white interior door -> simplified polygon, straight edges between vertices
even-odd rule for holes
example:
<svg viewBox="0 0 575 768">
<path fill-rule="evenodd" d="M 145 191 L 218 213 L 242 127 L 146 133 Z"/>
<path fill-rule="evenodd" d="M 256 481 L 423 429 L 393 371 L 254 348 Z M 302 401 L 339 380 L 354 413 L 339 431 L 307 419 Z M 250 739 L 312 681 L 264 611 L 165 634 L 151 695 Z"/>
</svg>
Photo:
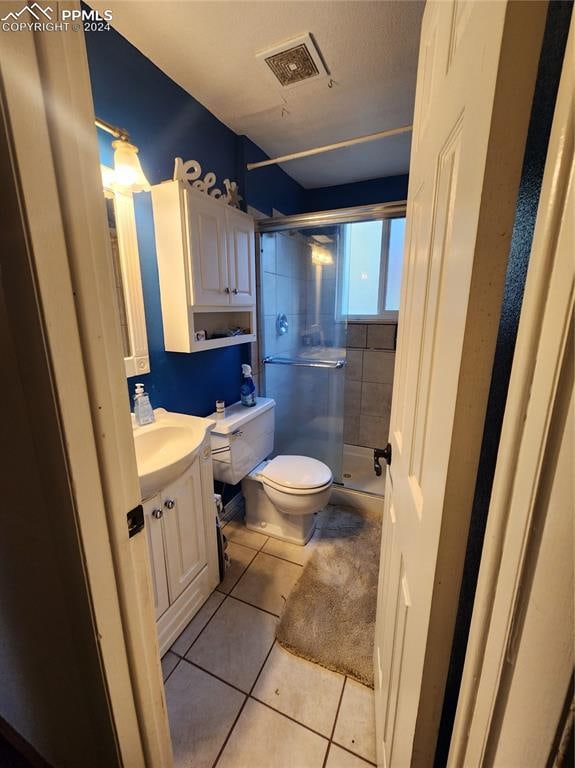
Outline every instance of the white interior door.
<svg viewBox="0 0 575 768">
<path fill-rule="evenodd" d="M 226 230 L 225 207 L 207 196 L 192 190 L 186 193 L 191 256 L 192 280 L 192 304 L 197 305 L 229 305 L 230 286 L 226 248 Z"/>
<path fill-rule="evenodd" d="M 516 196 L 545 12 L 544 4 L 488 3 L 471 0 L 464 2 L 428 2 L 422 27 L 410 174 L 405 259 L 390 436 L 393 460 L 387 471 L 375 650 L 376 724 L 379 765 L 398 767 L 432 764 L 469 521 Z"/>
</svg>

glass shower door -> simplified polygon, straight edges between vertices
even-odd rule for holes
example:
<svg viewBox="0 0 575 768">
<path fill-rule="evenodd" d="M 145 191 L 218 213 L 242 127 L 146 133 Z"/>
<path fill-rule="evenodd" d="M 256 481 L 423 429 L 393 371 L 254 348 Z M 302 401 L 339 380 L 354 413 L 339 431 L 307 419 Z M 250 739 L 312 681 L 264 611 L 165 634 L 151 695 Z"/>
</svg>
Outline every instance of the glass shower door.
<svg viewBox="0 0 575 768">
<path fill-rule="evenodd" d="M 274 454 L 299 454 L 319 459 L 329 466 L 336 482 L 342 482 L 344 392 L 346 357 L 346 320 L 341 310 L 347 303 L 337 279 L 338 263 L 341 253 L 341 226 L 335 226 L 261 233 L 261 313 L 265 395 L 276 400 L 276 420 Z"/>
</svg>

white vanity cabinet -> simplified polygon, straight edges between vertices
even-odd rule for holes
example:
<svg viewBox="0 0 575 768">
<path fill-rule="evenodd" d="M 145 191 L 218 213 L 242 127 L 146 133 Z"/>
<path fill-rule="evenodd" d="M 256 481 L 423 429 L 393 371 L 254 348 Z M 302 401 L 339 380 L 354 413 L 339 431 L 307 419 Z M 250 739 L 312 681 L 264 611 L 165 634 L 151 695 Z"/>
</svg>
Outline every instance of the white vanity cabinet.
<svg viewBox="0 0 575 768">
<path fill-rule="evenodd" d="M 192 464 L 180 477 L 167 485 L 158 493 L 144 501 L 145 526 L 150 555 L 152 586 L 160 649 L 162 654 L 168 649 L 219 582 L 219 572 L 216 533 L 216 511 L 214 502 L 210 444 L 209 435 Z"/>
<path fill-rule="evenodd" d="M 161 297 L 165 347 L 166 351 L 191 352 L 253 341 L 256 337 L 256 290 L 254 236 L 254 223 L 252 217 L 178 181 L 169 181 L 152 187 L 152 199 Z M 214 339 L 216 332 L 235 327 L 246 329 L 246 334 Z"/>
</svg>

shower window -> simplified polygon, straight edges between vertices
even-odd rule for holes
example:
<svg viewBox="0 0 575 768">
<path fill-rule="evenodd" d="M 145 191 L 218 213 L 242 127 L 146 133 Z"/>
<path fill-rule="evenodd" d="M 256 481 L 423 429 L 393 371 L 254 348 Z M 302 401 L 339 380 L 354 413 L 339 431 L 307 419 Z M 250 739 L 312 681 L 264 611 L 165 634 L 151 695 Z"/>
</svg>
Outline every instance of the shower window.
<svg viewBox="0 0 575 768">
<path fill-rule="evenodd" d="M 367 320 L 396 319 L 399 306 L 400 290 L 405 230 L 405 217 L 370 221 L 348 223 L 342 226 L 343 251 L 338 272 L 338 315 L 349 320 Z"/>
</svg>

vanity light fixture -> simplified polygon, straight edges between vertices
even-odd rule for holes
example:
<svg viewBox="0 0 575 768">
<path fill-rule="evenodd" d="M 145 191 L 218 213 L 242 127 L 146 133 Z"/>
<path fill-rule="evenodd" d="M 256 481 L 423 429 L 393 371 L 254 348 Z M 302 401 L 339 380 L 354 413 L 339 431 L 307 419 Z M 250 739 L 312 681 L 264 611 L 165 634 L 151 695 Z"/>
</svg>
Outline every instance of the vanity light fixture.
<svg viewBox="0 0 575 768">
<path fill-rule="evenodd" d="M 150 185 L 142 169 L 138 156 L 138 148 L 129 141 L 129 135 L 126 130 L 112 125 L 106 121 L 96 118 L 95 123 L 97 127 L 114 136 L 116 140 L 112 144 L 114 151 L 114 180 L 107 186 L 115 186 L 120 189 L 133 192 L 150 191 Z"/>
<path fill-rule="evenodd" d="M 333 264 L 333 257 L 328 248 L 313 244 L 311 250 L 312 263 L 317 266 L 327 266 Z"/>
</svg>

